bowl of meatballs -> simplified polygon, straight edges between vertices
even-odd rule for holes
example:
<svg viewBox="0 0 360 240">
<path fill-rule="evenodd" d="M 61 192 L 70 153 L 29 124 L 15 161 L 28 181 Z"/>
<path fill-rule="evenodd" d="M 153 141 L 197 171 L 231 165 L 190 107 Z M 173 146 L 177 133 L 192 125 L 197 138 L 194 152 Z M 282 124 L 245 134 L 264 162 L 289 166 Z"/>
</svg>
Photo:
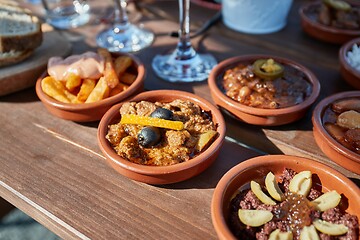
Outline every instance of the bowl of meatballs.
<svg viewBox="0 0 360 240">
<path fill-rule="evenodd" d="M 312 1 L 303 5 L 300 9 L 299 12 L 301 19 L 301 24 L 304 31 L 309 35 L 319 40 L 335 44 L 342 44 L 354 38 L 357 38 L 360 34 L 360 5 L 358 1 L 350 0 L 345 1 L 341 0 L 324 0 L 320 1 Z"/>
<path fill-rule="evenodd" d="M 360 175 L 360 91 L 347 91 L 334 94 L 324 99 L 315 107 L 312 118 L 314 138 L 317 144 L 327 157 L 341 166 Z"/>
</svg>

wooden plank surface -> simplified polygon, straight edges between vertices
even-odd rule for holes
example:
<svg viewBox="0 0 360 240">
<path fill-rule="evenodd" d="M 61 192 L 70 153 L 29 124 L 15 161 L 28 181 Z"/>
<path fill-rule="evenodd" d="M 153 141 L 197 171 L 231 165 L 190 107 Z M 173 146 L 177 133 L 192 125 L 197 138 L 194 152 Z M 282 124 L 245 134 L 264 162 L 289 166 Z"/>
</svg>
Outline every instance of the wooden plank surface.
<svg viewBox="0 0 360 240">
<path fill-rule="evenodd" d="M 138 239 L 148 236 L 152 239 L 159 239 L 166 235 L 168 239 L 200 239 L 205 236 L 209 239 L 215 239 L 215 234 L 211 223 L 210 204 L 213 190 L 222 175 L 233 166 L 242 161 L 260 154 L 227 141 L 216 162 L 202 174 L 192 179 L 180 183 L 162 186 L 153 186 L 132 181 L 120 175 L 108 166 L 100 152 L 96 142 L 96 124 L 80 124 L 59 119 L 50 115 L 36 98 L 32 89 L 2 99 L 0 107 L 7 117 L 1 118 L 2 132 L 3 140 L 0 148 L 2 165 L 0 173 L 0 195 L 63 238 L 123 239 L 127 237 Z"/>
<path fill-rule="evenodd" d="M 358 183 L 360 176 L 342 168 L 329 160 L 316 145 L 312 136 L 311 111 L 301 120 L 296 123 L 280 127 L 263 128 L 247 125 L 236 120 L 224 113 L 227 124 L 227 137 L 219 157 L 212 166 L 199 176 L 183 182 L 169 185 L 155 186 L 132 181 L 115 172 L 106 162 L 97 144 L 96 135 L 98 122 L 81 124 L 57 118 L 48 113 L 37 97 L 34 89 L 30 88 L 4 97 L 0 97 L 1 126 L 0 159 L 0 196 L 28 214 L 64 239 L 217 239 L 211 221 L 210 206 L 213 190 L 223 174 L 238 163 L 252 157 L 267 153 L 271 154 L 278 153 L 305 156 L 325 163 L 339 170 Z M 264 35 L 246 35 L 227 29 L 222 23 L 218 23 L 207 34 L 192 40 L 195 48 L 212 52 L 219 61 L 237 55 L 255 53 L 267 53 L 290 58 L 311 68 L 321 81 L 322 88 L 319 100 L 332 93 L 350 89 L 342 80 L 338 71 L 337 53 L 339 46 L 323 43 L 309 37 L 301 30 L 299 16 L 296 11 L 304 1 L 294 1 L 287 27 L 280 32 Z M 212 101 L 206 81 L 195 84 L 178 84 L 168 83 L 157 78 L 151 68 L 151 61 L 155 54 L 173 49 L 178 39 L 169 37 L 168 33 L 177 29 L 177 1 L 145 1 L 140 4 L 143 16 L 130 7 L 130 18 L 135 22 L 141 22 L 156 33 L 156 40 L 152 46 L 136 54 L 144 63 L 147 69 L 145 83 L 146 89 L 180 89 L 195 93 Z M 107 11 L 109 2 L 90 1 L 93 7 L 95 16 L 90 24 L 78 29 L 62 32 L 62 36 L 72 43 L 74 53 L 80 53 L 95 48 L 95 34 L 105 27 L 98 22 L 99 16 Z M 215 11 L 191 5 L 192 28 L 196 28 L 213 15 Z"/>
</svg>

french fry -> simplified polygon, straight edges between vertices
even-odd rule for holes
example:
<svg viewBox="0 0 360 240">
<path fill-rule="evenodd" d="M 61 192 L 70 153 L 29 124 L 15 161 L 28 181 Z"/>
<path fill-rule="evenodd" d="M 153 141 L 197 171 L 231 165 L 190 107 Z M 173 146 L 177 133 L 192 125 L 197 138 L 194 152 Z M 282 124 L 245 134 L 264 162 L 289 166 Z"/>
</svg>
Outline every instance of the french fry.
<svg viewBox="0 0 360 240">
<path fill-rule="evenodd" d="M 76 73 L 68 72 L 70 73 L 66 74 L 65 81 L 66 79 L 66 85 L 65 83 L 66 88 L 70 91 L 72 91 L 77 87 L 81 85 L 82 81 L 81 77 L 75 74 Z"/>
<path fill-rule="evenodd" d="M 119 82 L 119 80 L 114 68 L 114 64 L 112 58 L 112 57 L 109 51 L 105 49 L 99 47 L 98 52 L 105 60 L 105 64 L 104 73 L 105 80 L 110 88 L 114 88 Z"/>
<path fill-rule="evenodd" d="M 110 89 L 106 81 L 105 77 L 101 77 L 85 102 L 86 103 L 96 102 L 101 100 L 109 96 Z"/>
<path fill-rule="evenodd" d="M 96 80 L 92 79 L 84 79 L 79 91 L 77 95 L 77 101 L 80 102 L 84 103 L 86 101 L 90 94 L 93 90 L 94 89 L 96 84 Z"/>
<path fill-rule="evenodd" d="M 120 83 L 119 84 L 110 90 L 109 97 L 113 96 L 127 89 L 128 87 L 127 85 Z"/>
<path fill-rule="evenodd" d="M 128 56 L 120 56 L 116 58 L 114 62 L 115 71 L 119 79 L 122 77 L 122 76 L 131 65 L 132 63 L 132 59 Z"/>
<path fill-rule="evenodd" d="M 79 103 L 81 102 L 77 101 L 77 99 L 76 95 L 73 94 L 67 90 L 65 90 L 65 94 L 72 104 L 73 103 Z"/>
<path fill-rule="evenodd" d="M 47 77 L 45 77 L 41 82 L 41 86 L 43 91 L 49 96 L 61 102 L 68 103 L 72 102 L 71 101 L 65 92 L 68 92 L 65 87 L 61 82 L 54 79 L 53 77 L 49 76 Z"/>
<path fill-rule="evenodd" d="M 128 85 L 131 85 L 135 80 L 137 76 L 136 75 L 131 73 L 126 72 L 124 73 L 123 73 L 121 77 L 118 79 L 123 83 L 124 83 Z"/>
</svg>

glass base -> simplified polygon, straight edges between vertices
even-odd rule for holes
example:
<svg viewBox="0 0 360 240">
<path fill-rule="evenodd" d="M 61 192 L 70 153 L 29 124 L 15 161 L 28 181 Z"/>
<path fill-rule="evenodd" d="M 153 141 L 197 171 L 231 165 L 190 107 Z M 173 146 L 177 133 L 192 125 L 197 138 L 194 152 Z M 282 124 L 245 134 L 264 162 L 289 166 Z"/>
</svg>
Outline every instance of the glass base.
<svg viewBox="0 0 360 240">
<path fill-rule="evenodd" d="M 79 5 L 73 5 L 61 7 L 56 8 L 52 10 L 48 10 L 46 19 L 47 23 L 48 23 L 56 28 L 61 29 L 68 29 L 73 28 L 84 25 L 85 24 L 89 22 L 90 16 L 89 12 L 90 8 L 88 4 L 83 4 Z"/>
<path fill-rule="evenodd" d="M 115 24 L 112 29 L 106 29 L 98 34 L 96 40 L 99 47 L 105 48 L 112 52 L 135 52 L 140 50 L 151 45 L 154 39 L 154 35 L 150 30 L 143 29 L 131 24 L 130 24 L 125 28 L 122 26 L 117 27 Z"/>
<path fill-rule="evenodd" d="M 26 1 L 32 4 L 40 4 L 41 2 L 41 0 L 28 0 Z"/>
<path fill-rule="evenodd" d="M 193 57 L 189 59 L 184 60 L 178 59 L 177 55 L 177 51 L 175 49 L 174 53 L 167 55 L 156 55 L 153 60 L 152 65 L 153 69 L 158 76 L 164 80 L 171 82 L 194 82 L 206 80 L 213 67 L 217 64 L 216 60 L 212 55 L 208 54 L 201 54 L 195 53 Z"/>
</svg>

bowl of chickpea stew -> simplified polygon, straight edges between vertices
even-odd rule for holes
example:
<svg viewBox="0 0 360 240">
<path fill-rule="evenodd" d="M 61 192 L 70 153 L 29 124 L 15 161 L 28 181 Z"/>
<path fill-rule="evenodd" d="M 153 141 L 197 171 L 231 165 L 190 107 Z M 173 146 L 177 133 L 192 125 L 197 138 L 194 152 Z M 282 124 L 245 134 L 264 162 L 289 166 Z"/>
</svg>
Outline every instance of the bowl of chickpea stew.
<svg viewBox="0 0 360 240">
<path fill-rule="evenodd" d="M 282 125 L 293 122 L 303 117 L 310 106 L 314 103 L 318 96 L 320 91 L 320 85 L 318 80 L 314 74 L 307 68 L 289 59 L 266 55 L 245 55 L 228 59 L 221 62 L 210 73 L 208 81 L 212 97 L 215 103 L 240 120 L 249 124 L 267 126 L 275 126 Z"/>
</svg>

